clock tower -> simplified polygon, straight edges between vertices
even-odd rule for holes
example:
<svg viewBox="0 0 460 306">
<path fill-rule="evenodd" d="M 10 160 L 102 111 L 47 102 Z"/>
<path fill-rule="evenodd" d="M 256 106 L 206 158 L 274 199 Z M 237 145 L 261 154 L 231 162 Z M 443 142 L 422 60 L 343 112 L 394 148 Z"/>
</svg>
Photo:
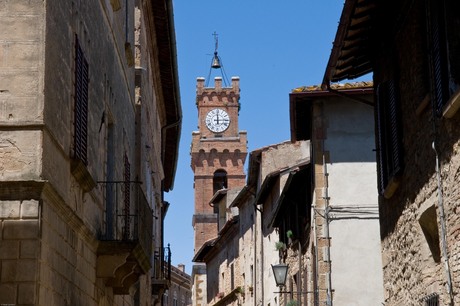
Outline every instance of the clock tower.
<svg viewBox="0 0 460 306">
<path fill-rule="evenodd" d="M 194 250 L 195 254 L 209 241 L 217 237 L 218 231 L 218 210 L 210 205 L 210 200 L 217 191 L 223 189 L 231 189 L 244 186 L 246 182 L 246 176 L 244 170 L 244 165 L 247 153 L 247 131 L 239 131 L 238 122 L 240 91 L 238 77 L 231 77 L 231 87 L 222 87 L 222 77 L 216 77 L 214 87 L 205 87 L 205 78 L 197 78 L 196 103 L 198 111 L 198 131 L 193 132 L 191 150 L 191 166 L 194 173 L 195 208 L 193 217 L 194 237 Z M 206 305 L 206 266 L 196 263 L 193 268 L 193 276 L 194 290 L 193 297 L 194 305 Z"/>
</svg>

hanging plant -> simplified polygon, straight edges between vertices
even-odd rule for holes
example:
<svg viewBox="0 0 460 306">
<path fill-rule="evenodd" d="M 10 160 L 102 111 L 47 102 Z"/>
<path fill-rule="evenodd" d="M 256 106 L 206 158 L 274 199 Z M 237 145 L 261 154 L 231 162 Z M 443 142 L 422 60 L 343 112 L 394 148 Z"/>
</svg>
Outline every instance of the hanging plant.
<svg viewBox="0 0 460 306">
<path fill-rule="evenodd" d="M 288 306 L 297 306 L 298 304 L 296 300 L 291 300 L 285 305 Z"/>
</svg>

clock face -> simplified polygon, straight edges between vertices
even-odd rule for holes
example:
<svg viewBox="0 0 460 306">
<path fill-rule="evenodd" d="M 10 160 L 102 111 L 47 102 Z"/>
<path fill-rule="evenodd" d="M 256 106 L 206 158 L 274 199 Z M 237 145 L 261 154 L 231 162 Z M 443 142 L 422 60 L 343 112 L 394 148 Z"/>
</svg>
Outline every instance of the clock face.
<svg viewBox="0 0 460 306">
<path fill-rule="evenodd" d="M 205 121 L 207 128 L 213 132 L 218 133 L 225 131 L 229 126 L 230 122 L 230 118 L 228 114 L 224 110 L 220 109 L 214 109 L 210 111 L 209 111 L 206 117 Z"/>
</svg>

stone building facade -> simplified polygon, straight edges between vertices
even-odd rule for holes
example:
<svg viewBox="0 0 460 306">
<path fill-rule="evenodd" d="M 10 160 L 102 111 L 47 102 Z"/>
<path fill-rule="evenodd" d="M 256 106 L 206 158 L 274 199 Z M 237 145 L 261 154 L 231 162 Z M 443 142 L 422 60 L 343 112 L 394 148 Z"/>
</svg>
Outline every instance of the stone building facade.
<svg viewBox="0 0 460 306">
<path fill-rule="evenodd" d="M 294 295 L 298 288 L 293 288 L 293 278 L 288 279 L 287 287 L 277 287 L 273 273 L 272 266 L 281 263 L 290 263 L 290 272 L 293 276 L 298 273 L 304 277 L 305 270 L 299 269 L 297 253 L 293 251 L 297 244 L 288 241 L 286 233 L 289 229 L 294 232 L 296 242 L 304 241 L 305 236 L 302 232 L 308 222 L 308 197 L 310 189 L 307 183 L 310 172 L 310 156 L 311 152 L 310 141 L 299 141 L 294 143 L 288 142 L 262 148 L 251 152 L 250 159 L 248 185 L 254 187 L 256 191 L 254 202 L 257 207 L 258 214 L 256 231 L 257 235 L 254 253 L 256 257 L 255 265 L 255 286 L 254 290 L 256 303 L 260 305 L 283 305 L 292 300 L 298 301 Z M 299 278 L 298 285 L 302 286 Z M 292 252 L 288 253 L 288 247 Z M 279 293 L 289 291 L 290 293 Z"/>
<path fill-rule="evenodd" d="M 311 160 L 312 186 L 310 214 L 311 218 L 309 237 L 305 244 L 299 243 L 294 252 L 288 251 L 288 255 L 293 253 L 294 261 L 290 264 L 295 267 L 301 265 L 305 271 L 305 278 L 294 268 L 291 276 L 296 284 L 292 287 L 301 293 L 293 296 L 304 305 L 371 305 L 383 303 L 383 281 L 379 231 L 378 196 L 376 189 L 374 143 L 373 96 L 372 82 L 358 82 L 338 85 L 334 85 L 331 91 L 323 90 L 318 86 L 301 87 L 293 91 L 290 95 L 291 127 L 291 140 L 295 141 L 307 139 L 311 140 L 312 156 Z M 301 279 L 307 286 L 295 287 Z M 304 255 L 299 261 L 295 253 Z"/>
<path fill-rule="evenodd" d="M 191 276 L 185 272 L 185 265 L 180 264 L 176 267 L 171 265 L 171 282 L 168 288 L 165 292 L 163 296 L 163 302 L 162 306 L 192 306 L 191 293 Z"/>
<path fill-rule="evenodd" d="M 456 30 L 460 24 L 458 1 L 388 1 L 370 5 L 361 5 L 365 1 L 346 1 L 333 49 L 325 75 L 324 84 L 373 72 L 376 97 L 375 117 L 376 121 L 376 144 L 378 163 L 378 182 L 384 282 L 385 292 L 385 305 L 456 305 L 460 303 L 460 277 L 459 260 L 460 252 L 459 201 L 460 193 L 458 187 L 460 163 L 459 144 L 459 113 L 460 61 L 459 52 L 460 38 Z M 353 44 L 354 36 L 367 37 L 358 42 L 352 52 L 346 49 L 346 44 Z M 351 57 L 360 58 L 351 65 L 344 64 Z"/>
<path fill-rule="evenodd" d="M 269 217 L 273 215 L 277 202 L 289 180 L 290 170 L 297 167 L 299 162 L 304 166 L 308 164 L 309 148 L 309 142 L 299 142 L 294 144 L 287 142 L 270 146 L 251 152 L 249 164 L 248 183 L 244 188 L 219 190 L 211 200 L 211 204 L 218 207 L 219 215 L 223 212 L 224 217 L 220 219 L 218 235 L 213 239 L 207 241 L 195 256 L 194 261 L 206 263 L 207 272 L 207 298 L 206 305 L 277 305 L 281 300 L 278 294 L 270 265 L 280 262 L 279 253 L 275 248 L 275 243 L 279 241 L 278 232 L 268 224 Z"/>
<path fill-rule="evenodd" d="M 171 1 L 154 4 L 150 1 L 123 2 L 119 1 L 1 1 L 0 6 L 0 221 L 0 304 L 35 305 L 150 305 L 161 301 L 152 295 L 153 253 L 162 247 L 163 193 L 172 189 L 175 174 L 181 117 L 176 64 Z"/>
</svg>

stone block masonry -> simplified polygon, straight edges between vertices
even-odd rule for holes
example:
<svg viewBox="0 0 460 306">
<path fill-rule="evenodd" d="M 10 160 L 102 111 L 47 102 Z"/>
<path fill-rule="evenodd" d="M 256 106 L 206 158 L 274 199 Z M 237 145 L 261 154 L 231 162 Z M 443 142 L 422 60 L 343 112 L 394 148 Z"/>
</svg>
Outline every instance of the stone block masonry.
<svg viewBox="0 0 460 306">
<path fill-rule="evenodd" d="M 29 305 L 34 305 L 37 301 L 35 280 L 36 282 L 38 267 L 38 260 L 40 244 L 38 239 L 39 231 L 39 202 L 32 200 L 25 200 L 23 201 L 0 201 L 0 304 Z"/>
</svg>

